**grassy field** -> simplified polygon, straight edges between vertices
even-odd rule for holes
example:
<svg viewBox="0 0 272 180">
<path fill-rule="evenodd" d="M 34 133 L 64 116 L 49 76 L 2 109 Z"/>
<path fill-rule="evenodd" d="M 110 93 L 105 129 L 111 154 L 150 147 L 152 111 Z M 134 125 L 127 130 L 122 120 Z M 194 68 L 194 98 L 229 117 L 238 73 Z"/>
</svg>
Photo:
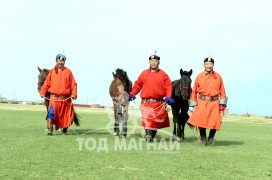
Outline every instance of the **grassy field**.
<svg viewBox="0 0 272 180">
<path fill-rule="evenodd" d="M 272 179 L 272 145 L 271 140 L 272 120 L 261 117 L 248 117 L 232 116 L 224 117 L 222 128 L 216 135 L 215 146 L 200 146 L 198 141 L 192 130 L 186 126 L 185 136 L 186 140 L 181 143 L 172 142 L 170 136 L 173 127 L 158 131 L 157 142 L 151 145 L 141 141 L 140 115 L 138 111 L 131 111 L 129 121 L 129 131 L 130 135 L 127 139 L 115 138 L 112 134 L 112 112 L 105 109 L 99 109 L 75 108 L 81 117 L 81 126 L 69 128 L 67 136 L 55 131 L 53 136 L 47 136 L 44 131 L 46 126 L 44 106 L 0 104 L 1 144 L 0 179 L 124 179 Z"/>
</svg>

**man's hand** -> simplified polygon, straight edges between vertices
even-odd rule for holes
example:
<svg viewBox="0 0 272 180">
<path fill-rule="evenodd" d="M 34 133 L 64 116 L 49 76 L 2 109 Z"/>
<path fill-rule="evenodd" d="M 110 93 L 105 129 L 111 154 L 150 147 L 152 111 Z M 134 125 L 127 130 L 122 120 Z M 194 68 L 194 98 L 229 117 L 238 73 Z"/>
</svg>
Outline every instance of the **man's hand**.
<svg viewBox="0 0 272 180">
<path fill-rule="evenodd" d="M 227 106 L 228 105 L 222 104 L 221 104 L 219 109 L 220 111 L 224 111 Z"/>
<path fill-rule="evenodd" d="M 170 105 L 175 103 L 174 99 L 166 97 L 163 99 Z"/>
<path fill-rule="evenodd" d="M 133 101 L 135 98 L 132 94 L 129 94 L 129 101 Z"/>
</svg>

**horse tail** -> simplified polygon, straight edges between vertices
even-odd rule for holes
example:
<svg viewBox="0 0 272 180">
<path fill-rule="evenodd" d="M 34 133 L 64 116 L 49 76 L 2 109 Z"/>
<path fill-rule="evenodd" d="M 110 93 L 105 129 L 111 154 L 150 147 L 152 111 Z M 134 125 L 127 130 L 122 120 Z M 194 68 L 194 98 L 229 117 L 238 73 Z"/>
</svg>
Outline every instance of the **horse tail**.
<svg viewBox="0 0 272 180">
<path fill-rule="evenodd" d="M 80 117 L 75 111 L 74 113 L 74 122 L 76 126 L 80 126 Z"/>
</svg>

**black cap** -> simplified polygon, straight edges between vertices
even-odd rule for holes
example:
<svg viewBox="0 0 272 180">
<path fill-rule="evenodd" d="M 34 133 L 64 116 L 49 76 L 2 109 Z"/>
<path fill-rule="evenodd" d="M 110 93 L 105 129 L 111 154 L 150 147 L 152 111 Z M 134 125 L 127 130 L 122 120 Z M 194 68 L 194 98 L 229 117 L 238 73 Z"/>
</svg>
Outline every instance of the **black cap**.
<svg viewBox="0 0 272 180">
<path fill-rule="evenodd" d="M 214 65 L 214 59 L 210 57 L 208 57 L 204 59 L 204 63 L 207 62 L 212 62 Z"/>
<path fill-rule="evenodd" d="M 153 59 L 160 60 L 160 57 L 156 55 L 151 55 L 149 58 L 149 60 Z"/>
</svg>

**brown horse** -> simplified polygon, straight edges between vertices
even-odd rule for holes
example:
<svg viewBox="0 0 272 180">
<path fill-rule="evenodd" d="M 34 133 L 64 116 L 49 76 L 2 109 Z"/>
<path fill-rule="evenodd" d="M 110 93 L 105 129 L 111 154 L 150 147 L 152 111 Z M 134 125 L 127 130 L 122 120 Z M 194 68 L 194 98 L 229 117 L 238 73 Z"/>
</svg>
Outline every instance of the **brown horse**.
<svg viewBox="0 0 272 180">
<path fill-rule="evenodd" d="M 121 134 L 124 137 L 128 136 L 127 135 L 127 124 L 128 116 L 129 98 L 129 94 L 127 94 L 131 91 L 132 87 L 132 83 L 127 75 L 126 71 L 123 70 L 118 68 L 115 73 L 113 71 L 113 74 L 112 72 L 114 79 L 111 83 L 109 89 L 109 93 L 112 98 L 114 110 L 114 116 L 115 120 L 114 129 L 114 134 L 115 136 L 119 136 L 119 125 L 121 121 L 121 125 L 122 123 Z"/>
<path fill-rule="evenodd" d="M 187 121 L 189 118 L 188 111 L 189 107 L 188 100 L 190 98 L 191 90 L 192 92 L 191 85 L 191 80 L 190 76 L 192 75 L 192 68 L 189 72 L 187 71 L 183 71 L 181 68 L 180 71 L 181 78 L 172 82 L 173 89 L 172 92 L 172 97 L 175 101 L 175 103 L 171 106 L 173 117 L 174 128 L 173 132 L 173 136 L 179 140 L 183 140 L 184 138 L 184 131 L 185 125 Z M 178 123 L 178 128 L 177 126 Z"/>
<path fill-rule="evenodd" d="M 48 69 L 40 69 L 38 66 L 38 70 L 40 73 L 38 76 L 38 84 L 37 82 L 38 88 L 37 87 L 38 91 L 39 93 L 41 89 L 41 88 L 45 81 L 47 76 L 48 75 L 50 70 Z M 45 96 L 45 105 L 48 112 L 49 101 L 50 97 L 50 93 L 48 91 Z M 75 113 L 74 116 L 74 122 L 76 126 L 79 126 L 80 125 L 79 118 L 79 117 L 77 113 Z M 57 126 L 56 129 L 58 129 Z"/>
<path fill-rule="evenodd" d="M 38 84 L 37 82 L 38 88 L 37 86 L 38 92 L 40 92 L 41 88 L 45 81 L 47 76 L 48 75 L 50 70 L 48 69 L 40 69 L 38 66 L 38 70 L 40 73 L 38 76 Z M 46 97 L 44 102 L 47 110 L 48 110 L 49 102 L 48 98 L 49 100 L 50 98 L 50 94 L 48 91 L 45 96 Z"/>
</svg>

